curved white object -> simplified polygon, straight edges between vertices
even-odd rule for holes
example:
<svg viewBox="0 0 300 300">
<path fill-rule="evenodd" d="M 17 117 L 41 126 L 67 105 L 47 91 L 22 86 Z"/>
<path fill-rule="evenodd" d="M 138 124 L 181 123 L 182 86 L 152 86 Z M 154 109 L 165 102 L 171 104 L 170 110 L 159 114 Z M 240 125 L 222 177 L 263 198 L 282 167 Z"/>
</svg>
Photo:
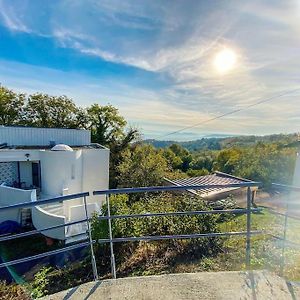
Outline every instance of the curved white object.
<svg viewBox="0 0 300 300">
<path fill-rule="evenodd" d="M 64 144 L 58 144 L 51 148 L 51 151 L 71 151 L 72 153 L 73 149 L 69 146 Z"/>
<path fill-rule="evenodd" d="M 49 227 L 59 225 L 64 225 L 66 222 L 66 218 L 65 216 L 61 216 L 50 213 L 43 209 L 39 206 L 34 206 L 36 207 L 32 207 L 32 220 L 34 227 L 38 229 L 39 230 Z M 42 232 L 42 234 L 48 237 L 55 239 L 64 240 L 65 238 L 65 228 L 64 226 L 54 229 L 47 230 Z"/>
</svg>

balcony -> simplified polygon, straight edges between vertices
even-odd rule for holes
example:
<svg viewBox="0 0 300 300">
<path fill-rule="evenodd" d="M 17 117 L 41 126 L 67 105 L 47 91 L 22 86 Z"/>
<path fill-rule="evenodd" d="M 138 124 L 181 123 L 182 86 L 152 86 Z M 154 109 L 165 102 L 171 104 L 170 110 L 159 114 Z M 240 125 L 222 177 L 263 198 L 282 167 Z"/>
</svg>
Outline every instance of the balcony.
<svg viewBox="0 0 300 300">
<path fill-rule="evenodd" d="M 58 201 L 55 203 L 50 203 L 33 207 L 32 210 L 32 221 L 36 229 L 42 230 L 50 226 L 60 226 L 59 228 L 45 231 L 42 233 L 48 237 L 55 239 L 64 240 L 67 244 L 70 243 L 86 239 L 87 226 L 86 222 L 77 223 L 76 222 L 83 220 L 86 218 L 84 206 L 84 198 L 78 198 L 66 202 Z M 88 217 L 91 217 L 95 211 L 99 212 L 100 209 L 97 203 L 87 203 L 87 211 Z M 54 197 L 41 194 L 40 200 L 43 201 Z M 62 226 L 68 223 L 75 223 L 76 223 L 68 226 Z"/>
</svg>

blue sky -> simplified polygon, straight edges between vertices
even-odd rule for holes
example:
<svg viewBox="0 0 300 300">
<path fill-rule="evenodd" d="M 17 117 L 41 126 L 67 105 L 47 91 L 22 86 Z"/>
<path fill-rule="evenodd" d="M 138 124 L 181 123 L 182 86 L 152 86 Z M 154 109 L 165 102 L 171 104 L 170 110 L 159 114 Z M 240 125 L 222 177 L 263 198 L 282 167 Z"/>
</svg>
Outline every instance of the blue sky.
<svg viewBox="0 0 300 300">
<path fill-rule="evenodd" d="M 94 102 L 104 105 L 109 103 L 117 107 L 131 125 L 139 128 L 146 138 L 189 140 L 213 133 L 234 134 L 263 134 L 300 131 L 300 92 L 293 93 L 233 115 L 166 137 L 166 134 L 251 104 L 268 97 L 300 87 L 300 0 L 280 1 L 234 1 L 166 0 L 162 1 L 92 0 L 61 0 L 57 1 L 23 0 L 0 0 L 0 81 L 2 85 L 23 92 L 43 92 L 57 95 L 64 94 L 73 98 L 77 105 L 87 106 Z M 237 61 L 233 69 L 225 74 L 217 73 L 213 65 L 214 57 L 224 48 L 232 49 L 236 54 Z"/>
</svg>

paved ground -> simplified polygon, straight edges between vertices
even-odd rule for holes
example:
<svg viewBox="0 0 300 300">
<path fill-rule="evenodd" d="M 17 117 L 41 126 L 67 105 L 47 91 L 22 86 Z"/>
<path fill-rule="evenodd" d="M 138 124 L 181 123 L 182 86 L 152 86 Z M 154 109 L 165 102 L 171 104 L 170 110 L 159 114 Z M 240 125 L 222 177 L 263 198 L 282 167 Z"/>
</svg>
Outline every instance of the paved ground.
<svg viewBox="0 0 300 300">
<path fill-rule="evenodd" d="M 137 277 L 124 278 L 115 280 L 107 280 L 87 283 L 72 289 L 55 294 L 44 298 L 44 300 L 66 300 L 70 299 L 79 300 L 86 300 L 105 299 L 118 300 L 122 299 L 131 300 L 177 300 L 182 299 L 186 300 L 193 299 L 238 299 L 271 300 L 300 299 L 300 288 L 288 285 L 283 279 L 266 271 L 254 271 L 252 272 L 211 272 L 180 274 L 174 274 L 157 276 Z"/>
</svg>

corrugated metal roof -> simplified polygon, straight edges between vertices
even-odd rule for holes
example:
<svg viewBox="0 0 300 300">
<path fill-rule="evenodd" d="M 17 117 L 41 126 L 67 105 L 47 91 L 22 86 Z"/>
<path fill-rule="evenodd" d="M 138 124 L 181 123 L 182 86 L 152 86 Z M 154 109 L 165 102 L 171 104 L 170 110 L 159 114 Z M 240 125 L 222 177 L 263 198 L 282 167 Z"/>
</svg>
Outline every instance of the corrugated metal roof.
<svg viewBox="0 0 300 300">
<path fill-rule="evenodd" d="M 9 146 L 48 146 L 52 144 L 66 144 L 70 146 L 75 146 L 87 145 L 91 143 L 91 134 L 89 130 L 68 129 L 46 128 L 24 127 L 12 127 L 0 126 L 0 145 L 5 143 Z"/>
<path fill-rule="evenodd" d="M 167 179 L 168 182 L 174 185 L 182 186 L 185 185 L 219 185 L 236 184 L 240 183 L 251 182 L 252 181 L 247 179 L 236 177 L 225 173 L 219 172 L 213 173 L 215 174 L 188 178 L 171 180 Z M 239 188 L 206 188 L 199 190 L 187 190 L 190 192 L 198 195 L 205 198 L 214 195 L 221 193 L 227 192 L 232 190 L 241 189 Z"/>
</svg>

